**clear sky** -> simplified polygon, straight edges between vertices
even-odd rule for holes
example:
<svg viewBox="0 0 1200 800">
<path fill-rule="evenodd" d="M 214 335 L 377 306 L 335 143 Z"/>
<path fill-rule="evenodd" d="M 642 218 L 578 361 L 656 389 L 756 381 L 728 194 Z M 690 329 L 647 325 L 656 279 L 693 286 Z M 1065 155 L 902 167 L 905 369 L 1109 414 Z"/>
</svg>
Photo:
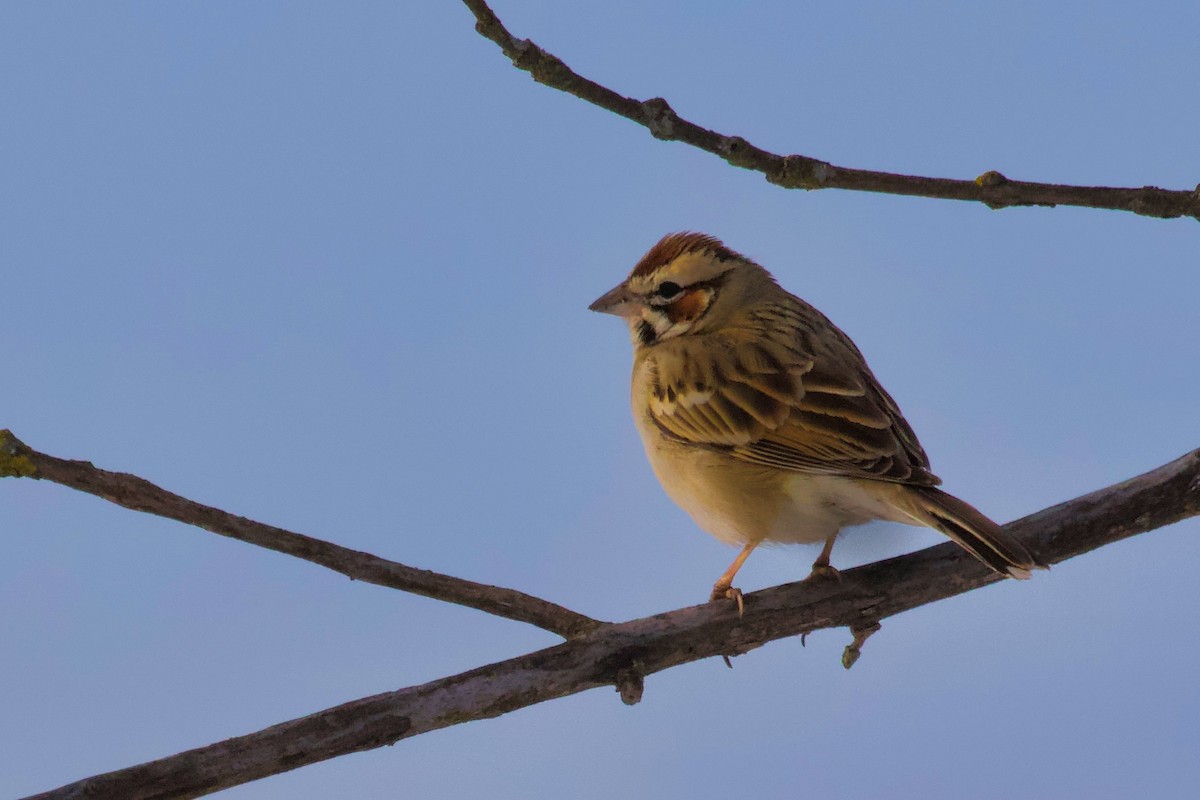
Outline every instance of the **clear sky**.
<svg viewBox="0 0 1200 800">
<path fill-rule="evenodd" d="M 424 568 L 525 590 L 602 619 L 623 620 L 700 602 L 732 556 L 667 500 L 650 474 L 628 412 L 629 345 L 620 323 L 585 310 L 666 231 L 708 231 L 759 261 L 853 336 L 920 436 L 947 488 L 1004 521 L 1148 470 L 1200 445 L 1200 224 L 1078 209 L 1015 209 L 841 192 L 793 193 L 531 81 L 478 34 L 460 2 L 23 2 L 0 7 L 0 423 L 40 450 L 140 475 L 202 502 Z M 888 620 L 850 673 L 839 665 L 844 629 L 771 645 L 725 666 L 713 659 L 651 677 L 636 708 L 602 689 L 228 790 L 228 799 L 327 798 L 1025 798 L 1183 796 L 1200 780 L 1195 571 L 1198 521 L 1117 543 L 1022 583 L 1010 582 Z M 500 18 L 589 76 L 633 97 L 665 96 L 683 116 L 779 152 L 800 152 L 850 166 L 969 178 L 991 168 L 1017 179 L 1190 189 L 1200 178 L 1196 73 L 1200 4 L 1176 3 L 763 3 L 495 0 Z M 553 644 L 555 636 L 514 622 L 347 580 L 318 567 L 47 484 L 1 480 L 0 494 L 0 797 L 19 796 L 255 730 L 355 698 L 419 683 Z M 938 534 L 881 523 L 843 537 L 833 557 L 843 567 L 937 543 Z M 805 576 L 816 549 L 794 546 L 755 553 L 739 579 L 747 591 Z"/>
</svg>

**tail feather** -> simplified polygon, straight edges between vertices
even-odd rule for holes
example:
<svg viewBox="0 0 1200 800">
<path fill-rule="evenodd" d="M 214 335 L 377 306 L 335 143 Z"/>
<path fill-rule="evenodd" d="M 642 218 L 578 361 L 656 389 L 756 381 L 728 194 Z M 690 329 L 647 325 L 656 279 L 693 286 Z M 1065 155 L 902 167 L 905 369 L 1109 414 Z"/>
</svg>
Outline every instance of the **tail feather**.
<svg viewBox="0 0 1200 800">
<path fill-rule="evenodd" d="M 1044 569 L 1021 542 L 972 506 L 954 496 L 934 488 L 916 487 L 917 505 L 923 522 L 945 534 L 977 558 L 999 573 L 1019 579 L 1029 579 L 1032 569 Z"/>
</svg>

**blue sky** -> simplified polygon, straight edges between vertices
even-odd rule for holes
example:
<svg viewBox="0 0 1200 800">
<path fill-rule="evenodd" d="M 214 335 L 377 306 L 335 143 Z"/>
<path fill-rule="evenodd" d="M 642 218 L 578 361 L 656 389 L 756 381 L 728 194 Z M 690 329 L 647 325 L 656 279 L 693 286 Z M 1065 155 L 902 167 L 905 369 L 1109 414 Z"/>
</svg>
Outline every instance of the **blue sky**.
<svg viewBox="0 0 1200 800">
<path fill-rule="evenodd" d="M 628 413 L 628 341 L 618 322 L 585 311 L 663 232 L 702 229 L 758 260 L 852 335 L 919 434 L 947 488 L 1004 521 L 1158 466 L 1200 445 L 1196 320 L 1200 294 L 1200 225 L 1078 209 L 1015 209 L 841 192 L 793 193 L 529 80 L 478 35 L 461 3 L 440 2 L 7 3 L 0 12 L 0 292 L 4 308 L 1 424 L 43 451 L 137 474 L 204 503 L 429 569 L 525 590 L 602 619 L 630 619 L 701 601 L 733 553 L 697 530 L 654 483 Z M 1200 523 L 1191 521 L 1103 549 L 1020 584 L 1008 583 L 889 619 L 850 673 L 839 665 L 845 630 L 774 644 L 725 666 L 713 659 L 654 676 L 634 709 L 603 689 L 228 790 L 224 798 L 567 797 L 1098 798 L 1180 794 L 1200 780 L 1194 573 Z M 665 96 L 682 116 L 779 152 L 800 152 L 849 166 L 968 178 L 994 168 L 1015 179 L 1189 189 L 1200 177 L 1193 64 L 1200 9 L 1195 3 L 1117 4 L 574 2 L 496 0 L 500 18 L 589 76 L 633 97 Z M 411 685 L 553 644 L 550 634 L 471 611 L 346 580 L 317 567 L 46 484 L 0 481 L 0 796 L 19 796 L 244 733 L 368 694 Z M 882 523 L 844 536 L 833 556 L 844 567 L 937 543 L 937 534 Z M 805 576 L 816 549 L 794 546 L 755 553 L 739 579 L 747 591 Z"/>
</svg>

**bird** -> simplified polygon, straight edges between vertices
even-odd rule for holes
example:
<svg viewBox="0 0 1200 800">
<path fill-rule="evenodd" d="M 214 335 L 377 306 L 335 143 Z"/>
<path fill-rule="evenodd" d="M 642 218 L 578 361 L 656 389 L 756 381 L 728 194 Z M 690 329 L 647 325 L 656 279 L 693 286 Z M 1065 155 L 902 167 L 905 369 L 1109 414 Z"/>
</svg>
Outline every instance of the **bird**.
<svg viewBox="0 0 1200 800">
<path fill-rule="evenodd" d="M 653 471 L 668 495 L 704 530 L 721 541 L 742 547 L 735 560 L 714 584 L 709 601 L 735 600 L 740 614 L 745 610 L 741 592 L 732 583 L 752 550 L 765 543 L 824 543 L 812 567 L 811 578 L 842 579 L 829 557 L 840 530 L 878 519 L 937 529 L 1000 575 L 1024 580 L 1041 565 L 1024 544 L 971 505 L 942 490 L 918 438 L 851 339 L 816 308 L 785 290 L 766 269 L 706 233 L 678 232 L 663 237 L 638 261 L 624 281 L 589 305 L 590 310 L 618 316 L 628 324 L 634 352 L 631 393 L 634 420 Z"/>
</svg>

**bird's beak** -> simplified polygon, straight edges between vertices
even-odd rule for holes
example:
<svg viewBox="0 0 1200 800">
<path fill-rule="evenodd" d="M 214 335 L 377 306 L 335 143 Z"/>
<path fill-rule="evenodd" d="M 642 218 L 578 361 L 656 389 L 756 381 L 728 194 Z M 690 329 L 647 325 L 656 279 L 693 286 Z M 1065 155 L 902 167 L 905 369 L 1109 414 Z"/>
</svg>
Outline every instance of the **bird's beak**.
<svg viewBox="0 0 1200 800">
<path fill-rule="evenodd" d="M 605 313 L 627 318 L 639 315 L 639 302 L 637 296 L 630 291 L 625 283 L 622 283 L 590 304 L 589 309 L 596 312 Z"/>
</svg>

